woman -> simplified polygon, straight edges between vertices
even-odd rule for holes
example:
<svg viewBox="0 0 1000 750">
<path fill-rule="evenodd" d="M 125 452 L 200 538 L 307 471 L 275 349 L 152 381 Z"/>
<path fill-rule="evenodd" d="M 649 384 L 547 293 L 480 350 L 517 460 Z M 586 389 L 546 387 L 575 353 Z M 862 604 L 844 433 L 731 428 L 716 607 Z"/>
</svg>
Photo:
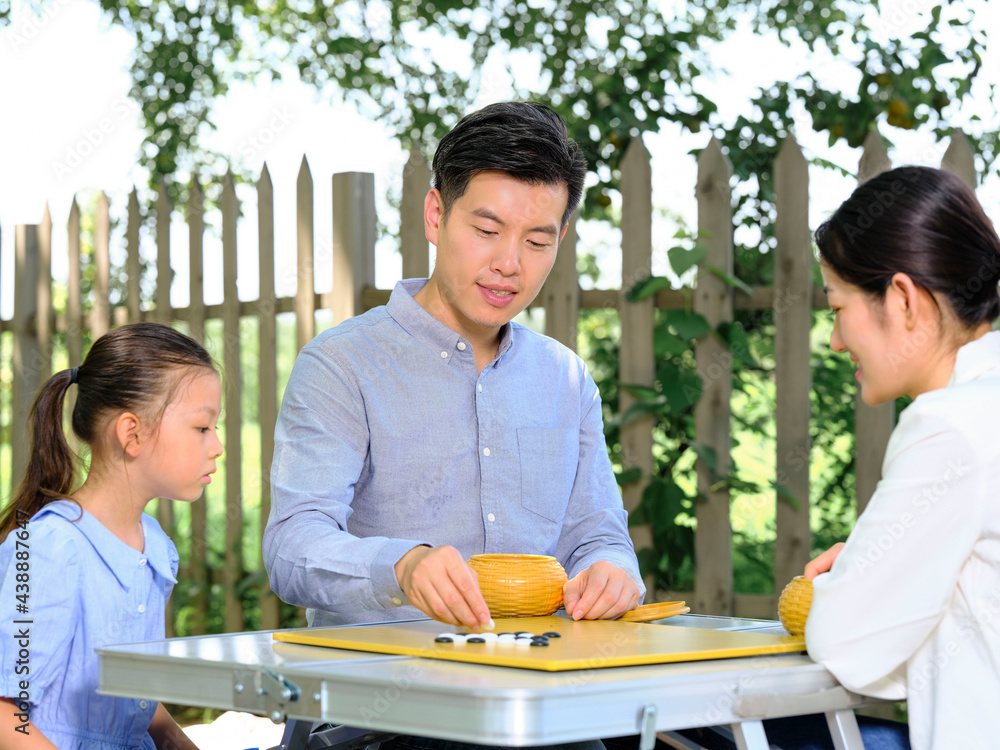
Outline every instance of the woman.
<svg viewBox="0 0 1000 750">
<path fill-rule="evenodd" d="M 997 744 L 994 712 L 1000 704 L 1000 383 L 1000 333 L 991 330 L 999 312 L 1000 240 L 971 189 L 950 172 L 920 167 L 902 167 L 882 174 L 861 185 L 816 233 L 825 285 L 835 320 L 830 346 L 858 363 L 856 375 L 864 402 L 874 405 L 908 395 L 914 401 L 900 415 L 887 447 L 881 482 L 845 544 L 836 545 L 806 566 L 806 577 L 814 579 L 814 598 L 805 633 L 810 656 L 828 668 L 846 688 L 862 694 L 908 702 L 910 743 L 915 750 L 993 747 Z"/>
</svg>

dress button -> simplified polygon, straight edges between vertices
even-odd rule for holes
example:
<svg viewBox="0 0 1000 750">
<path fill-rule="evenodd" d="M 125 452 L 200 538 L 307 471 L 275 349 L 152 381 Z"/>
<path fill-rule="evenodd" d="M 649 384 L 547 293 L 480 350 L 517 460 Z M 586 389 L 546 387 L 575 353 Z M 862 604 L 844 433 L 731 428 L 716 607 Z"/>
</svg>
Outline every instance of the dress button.
<svg viewBox="0 0 1000 750">
<path fill-rule="evenodd" d="M 146 607 L 142 604 L 141 603 L 138 607 L 138 611 L 140 614 L 145 612 Z"/>
<path fill-rule="evenodd" d="M 489 513 L 487 517 L 490 522 L 494 522 L 495 520 L 495 516 L 493 513 Z"/>
<path fill-rule="evenodd" d="M 464 351 L 466 348 L 466 344 L 463 342 L 458 342 L 457 347 L 460 351 Z"/>
<path fill-rule="evenodd" d="M 147 562 L 146 558 L 141 558 L 139 561 L 139 566 L 145 566 Z"/>
<path fill-rule="evenodd" d="M 490 452 L 491 453 L 489 448 L 484 448 L 483 453 L 484 456 L 490 456 Z"/>
<path fill-rule="evenodd" d="M 441 357 L 442 359 L 446 359 L 448 357 L 448 353 L 446 351 L 442 351 L 441 353 Z"/>
<path fill-rule="evenodd" d="M 400 598 L 396 597 L 392 597 L 391 601 L 395 604 L 397 605 L 401 605 L 402 604 L 402 600 Z"/>
<path fill-rule="evenodd" d="M 147 701 L 143 700 L 142 699 L 139 703 L 139 707 L 142 711 L 143 710 L 147 709 L 148 705 Z"/>
</svg>

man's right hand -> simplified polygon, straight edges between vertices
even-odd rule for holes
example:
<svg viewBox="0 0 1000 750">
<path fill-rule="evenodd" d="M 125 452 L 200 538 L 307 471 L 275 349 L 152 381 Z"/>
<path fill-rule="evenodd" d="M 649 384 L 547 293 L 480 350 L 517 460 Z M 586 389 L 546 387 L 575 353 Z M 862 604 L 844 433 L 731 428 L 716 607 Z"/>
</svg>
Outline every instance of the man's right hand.
<svg viewBox="0 0 1000 750">
<path fill-rule="evenodd" d="M 433 618 L 448 624 L 467 627 L 476 631 L 490 623 L 491 615 L 479 589 L 477 573 L 469 566 L 457 550 L 450 546 L 436 547 L 418 546 L 406 553 L 395 565 L 395 573 L 401 589 L 411 604 Z"/>
</svg>

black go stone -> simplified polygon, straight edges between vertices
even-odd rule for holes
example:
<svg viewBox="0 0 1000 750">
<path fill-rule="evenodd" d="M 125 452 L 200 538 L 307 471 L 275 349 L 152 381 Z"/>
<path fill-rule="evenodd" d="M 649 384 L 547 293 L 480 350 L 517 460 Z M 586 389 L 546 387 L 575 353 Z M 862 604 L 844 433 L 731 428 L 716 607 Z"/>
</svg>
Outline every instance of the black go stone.
<svg viewBox="0 0 1000 750">
<path fill-rule="evenodd" d="M 540 646 L 548 646 L 549 644 L 548 639 L 532 639 L 530 643 L 531 647 Z"/>
<path fill-rule="evenodd" d="M 484 643 L 486 642 L 484 638 L 476 637 L 471 637 L 466 640 L 467 643 Z"/>
<path fill-rule="evenodd" d="M 452 643 L 453 639 L 449 637 L 442 636 L 440 637 L 436 637 L 435 640 L 436 643 Z"/>
<path fill-rule="evenodd" d="M 558 638 L 562 635 L 558 632 L 550 631 L 545 633 L 544 632 L 544 637 L 553 638 Z"/>
</svg>

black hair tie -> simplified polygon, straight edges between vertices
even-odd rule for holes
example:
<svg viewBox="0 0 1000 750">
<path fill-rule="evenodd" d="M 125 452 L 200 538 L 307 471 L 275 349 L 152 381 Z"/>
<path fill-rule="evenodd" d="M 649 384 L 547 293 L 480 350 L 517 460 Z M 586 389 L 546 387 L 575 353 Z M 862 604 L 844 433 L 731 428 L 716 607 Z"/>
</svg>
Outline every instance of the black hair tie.
<svg viewBox="0 0 1000 750">
<path fill-rule="evenodd" d="M 72 367 L 70 370 L 70 384 L 74 384 L 78 382 L 79 367 Z"/>
</svg>

